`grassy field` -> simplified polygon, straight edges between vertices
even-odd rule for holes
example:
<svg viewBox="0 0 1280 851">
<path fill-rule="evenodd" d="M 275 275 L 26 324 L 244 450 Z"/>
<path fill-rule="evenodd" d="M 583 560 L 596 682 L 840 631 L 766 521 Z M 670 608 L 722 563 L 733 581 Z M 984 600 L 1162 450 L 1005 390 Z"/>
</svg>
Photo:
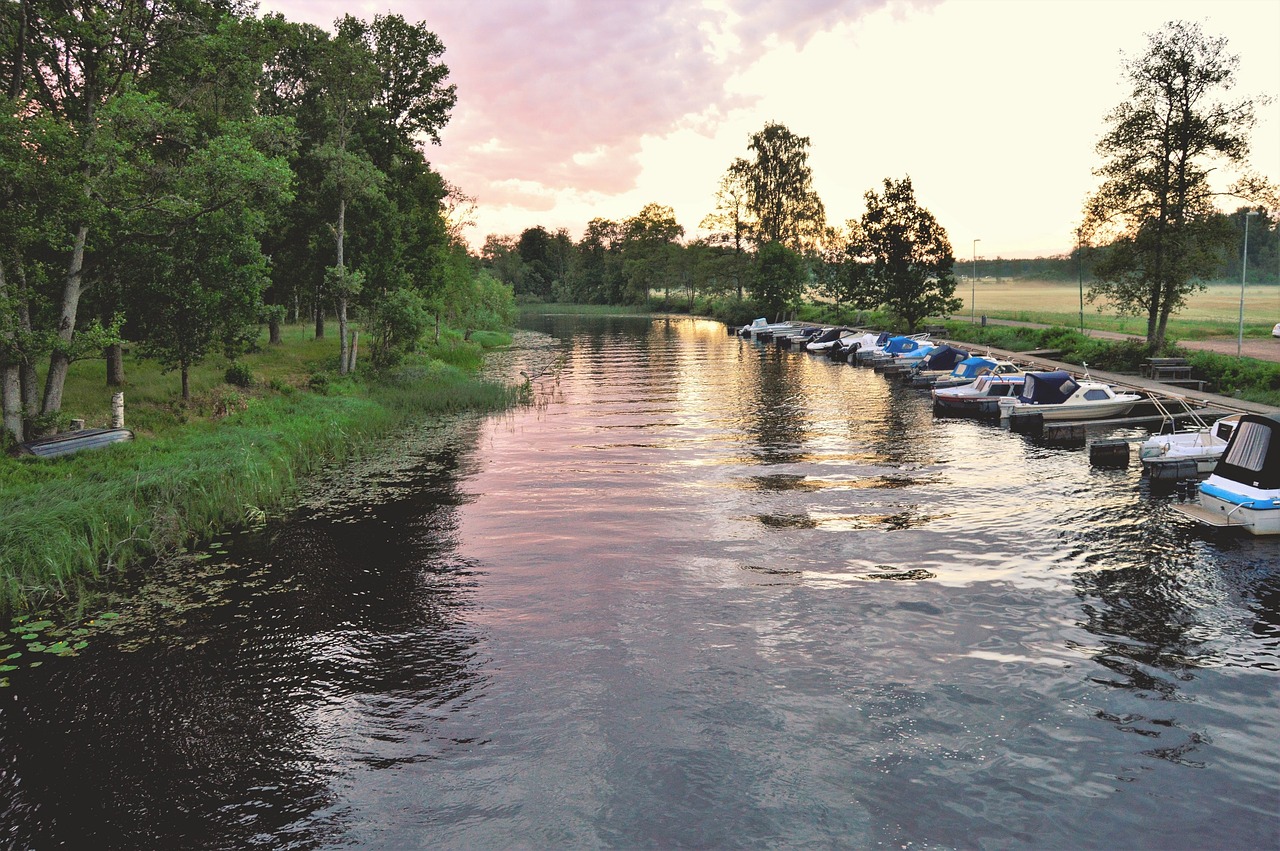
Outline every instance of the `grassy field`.
<svg viewBox="0 0 1280 851">
<path fill-rule="evenodd" d="M 974 288 L 962 281 L 955 293 L 964 300 L 964 307 L 954 318 L 968 317 L 972 311 L 977 316 L 1080 327 L 1080 296 L 1078 284 L 1031 280 L 980 281 Z M 1175 338 L 1188 340 L 1218 337 L 1235 337 L 1238 332 L 1240 301 L 1240 284 L 1217 283 L 1191 297 L 1186 309 L 1170 318 L 1170 332 Z M 1248 285 L 1245 290 L 1244 311 L 1244 333 L 1246 337 L 1268 337 L 1275 323 L 1280 321 L 1280 285 Z M 1084 326 L 1091 329 L 1146 335 L 1146 317 L 1120 316 L 1110 304 L 1086 302 L 1084 306 Z M 976 301 L 971 305 L 971 294 Z"/>
</svg>

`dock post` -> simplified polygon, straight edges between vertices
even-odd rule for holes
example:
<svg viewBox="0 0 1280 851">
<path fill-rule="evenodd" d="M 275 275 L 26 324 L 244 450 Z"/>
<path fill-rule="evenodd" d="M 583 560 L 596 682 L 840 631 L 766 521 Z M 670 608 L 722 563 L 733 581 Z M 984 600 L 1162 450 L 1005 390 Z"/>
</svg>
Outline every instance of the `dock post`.
<svg viewBox="0 0 1280 851">
<path fill-rule="evenodd" d="M 112 395 L 112 415 L 111 422 L 112 428 L 124 428 L 124 396 L 123 392 L 118 392 Z"/>
</svg>

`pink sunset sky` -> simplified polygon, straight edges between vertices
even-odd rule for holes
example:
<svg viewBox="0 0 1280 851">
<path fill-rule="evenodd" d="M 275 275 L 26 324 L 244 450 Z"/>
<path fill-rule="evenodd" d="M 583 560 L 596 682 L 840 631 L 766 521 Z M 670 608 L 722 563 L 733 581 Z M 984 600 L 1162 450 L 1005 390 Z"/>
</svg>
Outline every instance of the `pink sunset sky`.
<svg viewBox="0 0 1280 851">
<path fill-rule="evenodd" d="M 1254 170 L 1280 182 L 1280 3 L 1275 0 L 844 0 L 383 0 L 262 0 L 260 10 L 329 28 L 340 15 L 396 14 L 424 23 L 441 37 L 459 100 L 437 146 L 426 146 L 426 156 L 445 178 L 478 201 L 477 222 L 467 238 L 477 248 L 490 233 L 516 235 L 527 227 L 565 228 L 576 241 L 591 218 L 626 219 L 650 202 L 670 206 L 690 238 L 713 206 L 716 184 L 734 157 L 746 157 L 749 135 L 774 120 L 811 139 L 809 163 L 832 224 L 861 216 L 864 193 L 889 177 L 912 176 L 918 200 L 948 229 L 957 258 L 1055 255 L 1071 250 L 1083 200 L 1096 185 L 1094 148 L 1107 113 L 1127 96 L 1121 62 L 1145 49 L 1145 36 L 1173 18 L 1199 22 L 1207 34 L 1225 36 L 1240 59 L 1236 96 L 1271 95 L 1273 103 L 1260 108 L 1252 145 Z"/>
</svg>

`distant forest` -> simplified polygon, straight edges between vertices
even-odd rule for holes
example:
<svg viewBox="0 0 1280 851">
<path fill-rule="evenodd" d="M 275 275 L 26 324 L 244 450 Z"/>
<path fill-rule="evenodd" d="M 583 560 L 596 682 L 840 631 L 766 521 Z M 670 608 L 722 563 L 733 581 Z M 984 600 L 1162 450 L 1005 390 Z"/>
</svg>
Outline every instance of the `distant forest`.
<svg viewBox="0 0 1280 851">
<path fill-rule="evenodd" d="M 490 236 L 481 253 L 481 262 L 499 279 L 511 286 L 520 301 L 569 301 L 589 303 L 639 303 L 647 300 L 650 292 L 683 293 L 691 303 L 695 298 L 733 296 L 741 283 L 750 289 L 748 258 L 724 235 L 681 242 L 682 232 L 670 208 L 650 204 L 635 216 L 619 222 L 600 219 L 592 220 L 582 238 L 575 242 L 564 228 L 554 232 L 540 226 L 528 228 L 518 236 Z M 1111 254 L 1111 246 L 1086 246 L 1063 255 L 1031 258 L 954 258 L 953 273 L 957 281 L 979 278 L 1094 282 L 1093 269 Z M 1249 222 L 1247 278 L 1250 284 L 1280 284 L 1280 220 L 1261 210 Z M 1235 250 L 1219 250 L 1213 272 L 1201 278 L 1204 283 L 1241 281 L 1244 210 L 1218 214 L 1220 226 L 1236 232 Z M 840 276 L 832 272 L 849 259 L 805 251 L 809 288 L 823 295 Z"/>
</svg>

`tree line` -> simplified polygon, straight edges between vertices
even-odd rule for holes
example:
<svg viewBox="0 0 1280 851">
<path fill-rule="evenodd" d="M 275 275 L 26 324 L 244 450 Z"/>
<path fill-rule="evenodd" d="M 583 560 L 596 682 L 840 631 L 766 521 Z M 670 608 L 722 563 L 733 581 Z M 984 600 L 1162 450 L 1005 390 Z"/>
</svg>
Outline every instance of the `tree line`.
<svg viewBox="0 0 1280 851">
<path fill-rule="evenodd" d="M 1259 99 L 1226 100 L 1238 63 L 1223 39 L 1205 35 L 1198 25 L 1174 21 L 1148 37 L 1146 49 L 1123 67 L 1133 95 L 1107 116 L 1107 130 L 1097 146 L 1101 184 L 1087 200 L 1072 252 L 1050 258 L 956 260 L 945 228 L 917 201 L 910 177 L 888 178 L 865 194 L 866 213 L 841 227 L 828 224 L 807 163 L 810 140 L 773 121 L 749 138 L 746 156 L 732 161 L 720 181 L 712 210 L 700 224 L 710 235 L 686 241 L 671 208 L 651 203 L 625 221 L 593 220 L 577 243 L 566 233 L 533 226 L 516 237 L 489 236 L 482 252 L 482 261 L 523 299 L 642 304 L 656 291 L 669 300 L 674 292 L 692 309 L 696 299 L 748 299 L 762 312 L 777 318 L 805 297 L 859 309 L 886 309 L 912 330 L 923 317 L 956 310 L 955 276 L 1019 276 L 1088 281 L 1090 300 L 1106 300 L 1121 312 L 1148 317 L 1148 345 L 1154 350 L 1163 345 L 1166 322 L 1206 280 L 1238 280 L 1245 267 L 1255 283 L 1280 280 L 1280 235 L 1275 187 L 1248 171 L 1249 137 Z M 1209 177 L 1224 165 L 1242 176 L 1232 186 L 1218 188 Z M 1245 258 L 1245 221 L 1250 227 Z"/>
<path fill-rule="evenodd" d="M 122 344 L 181 373 L 184 399 L 189 369 L 216 351 L 233 359 L 253 345 L 264 323 L 277 343 L 281 321 L 314 316 L 317 337 L 326 335 L 326 314 L 337 318 L 339 373 L 354 366 L 350 311 L 360 310 L 367 352 L 380 364 L 393 362 L 433 320 L 466 314 L 468 323 L 500 325 L 508 320 L 511 292 L 480 268 L 460 238 L 473 202 L 433 170 L 424 153 L 447 122 L 456 101 L 439 38 L 424 26 L 397 15 L 339 19 L 331 32 L 275 14 L 260 16 L 248 0 L 8 0 L 0 4 L 0 79 L 7 105 L 0 118 L 0 371 L 5 429 L 18 441 L 53 429 L 61 416 L 63 387 L 72 361 L 105 357 L 108 384 L 123 384 Z"/>
<path fill-rule="evenodd" d="M 57 426 L 68 367 L 79 358 L 105 358 L 107 383 L 123 383 L 123 342 L 183 375 L 214 351 L 233 359 L 254 344 L 264 322 L 277 342 L 280 322 L 310 315 L 321 338 L 329 315 L 337 319 L 336 369 L 345 373 L 355 365 L 351 318 L 357 313 L 374 363 L 392 364 L 429 329 L 448 319 L 479 327 L 507 322 L 513 299 L 643 304 L 656 292 L 671 300 L 724 299 L 771 317 L 785 315 L 802 299 L 821 299 L 840 307 L 887 310 L 912 331 L 925 317 L 956 312 L 957 262 L 945 227 L 919 202 L 910 176 L 888 177 L 864 193 L 865 213 L 840 225 L 829 224 L 808 163 L 810 140 L 773 121 L 749 137 L 745 155 L 729 162 L 701 226 L 709 235 L 689 240 L 669 207 L 651 203 L 626 220 L 594 219 L 579 240 L 535 226 L 514 237 L 490 236 L 476 258 L 461 239 L 476 202 L 435 172 L 425 156 L 457 102 L 437 35 L 397 15 L 339 19 L 331 32 L 274 15 L 259 16 L 249 0 L 0 0 L 0 79 L 8 107 L 0 115 L 0 393 L 6 430 L 19 441 Z M 1124 66 L 1133 94 L 1111 112 L 1098 146 L 1100 186 L 1087 199 L 1073 255 L 1041 261 L 1061 276 L 1089 272 L 1091 297 L 1148 318 L 1148 345 L 1160 348 L 1167 319 L 1205 279 L 1231 276 L 1248 225 L 1250 273 L 1268 275 L 1277 264 L 1276 196 L 1270 183 L 1248 173 L 1248 137 L 1258 99 L 1226 100 L 1239 60 L 1194 24 L 1174 22 L 1148 37 L 1147 49 Z M 1224 166 L 1245 176 L 1224 191 L 1209 179 Z"/>
</svg>

